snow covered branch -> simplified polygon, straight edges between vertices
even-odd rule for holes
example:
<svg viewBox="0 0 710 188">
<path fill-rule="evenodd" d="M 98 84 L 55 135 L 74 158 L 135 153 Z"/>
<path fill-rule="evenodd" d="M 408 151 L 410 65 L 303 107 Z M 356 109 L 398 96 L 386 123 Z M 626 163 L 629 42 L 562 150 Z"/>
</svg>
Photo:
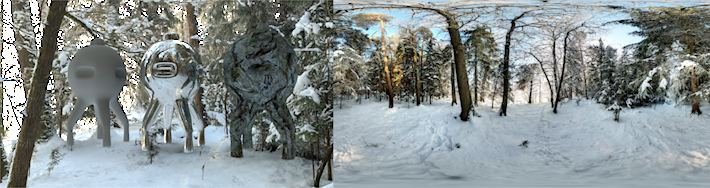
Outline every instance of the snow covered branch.
<svg viewBox="0 0 710 188">
<path fill-rule="evenodd" d="M 88 32 L 95 38 L 100 38 L 99 35 L 103 35 L 103 34 L 96 30 L 90 27 L 84 22 L 80 19 L 68 12 L 64 14 L 64 17 L 68 18 L 74 22 L 78 24 Z"/>
</svg>

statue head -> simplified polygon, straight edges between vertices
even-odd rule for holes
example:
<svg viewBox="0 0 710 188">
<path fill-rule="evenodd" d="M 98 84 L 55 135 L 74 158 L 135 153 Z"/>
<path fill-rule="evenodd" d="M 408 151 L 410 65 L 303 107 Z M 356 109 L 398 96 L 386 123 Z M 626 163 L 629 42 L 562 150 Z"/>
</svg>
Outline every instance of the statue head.
<svg viewBox="0 0 710 188">
<path fill-rule="evenodd" d="M 187 43 L 178 40 L 170 33 L 166 35 L 166 40 L 155 43 L 147 50 L 143 57 L 141 64 L 141 76 L 149 88 L 155 92 L 154 88 L 160 87 L 162 90 L 169 89 L 165 92 L 170 92 L 175 93 L 175 91 L 183 88 L 187 82 L 197 80 L 197 67 L 200 61 L 199 56 Z"/>
<path fill-rule="evenodd" d="M 107 46 L 103 40 L 99 39 L 93 39 L 89 46 L 79 49 L 68 66 L 68 81 L 74 95 L 80 98 L 108 98 L 118 96 L 127 79 L 126 76 L 127 74 L 123 60 L 117 51 Z"/>
<path fill-rule="evenodd" d="M 278 96 L 285 98 L 292 92 L 295 82 L 297 62 L 295 52 L 286 39 L 277 32 L 265 26 L 261 26 L 255 28 L 244 35 L 237 38 L 230 49 L 225 56 L 223 64 L 225 73 L 225 83 L 230 89 L 245 100 L 260 103 L 266 102 Z"/>
</svg>

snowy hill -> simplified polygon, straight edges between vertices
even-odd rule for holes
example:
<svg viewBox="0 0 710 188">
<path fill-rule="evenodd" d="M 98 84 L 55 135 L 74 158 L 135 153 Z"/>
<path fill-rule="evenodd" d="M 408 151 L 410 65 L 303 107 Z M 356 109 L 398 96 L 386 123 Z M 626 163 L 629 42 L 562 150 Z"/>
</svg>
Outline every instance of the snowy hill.
<svg viewBox="0 0 710 188">
<path fill-rule="evenodd" d="M 141 122 L 136 119 L 139 115 L 133 114 L 131 122 L 131 142 L 122 142 L 122 129 L 114 128 L 111 137 L 114 144 L 109 148 L 103 148 L 100 141 L 93 137 L 88 137 L 94 133 L 79 129 L 77 139 L 88 139 L 76 142 L 72 151 L 67 148 L 64 141 L 55 137 L 47 143 L 38 145 L 32 162 L 28 186 L 37 188 L 46 187 L 79 187 L 94 188 L 117 187 L 260 187 L 268 188 L 277 187 L 311 187 L 311 162 L 300 158 L 292 160 L 281 160 L 281 152 L 258 152 L 245 150 L 245 157 L 240 159 L 230 157 L 229 153 L 230 141 L 223 127 L 210 126 L 206 128 L 206 146 L 196 148 L 193 153 L 182 153 L 183 134 L 181 128 L 173 129 L 173 144 L 164 144 L 160 138 L 159 151 L 151 165 L 149 162 L 148 153 L 141 150 L 137 140 L 139 135 L 138 129 Z M 55 149 L 61 157 L 55 165 L 49 165 L 53 162 L 50 157 Z M 4 181 L 0 186 L 5 187 L 8 181 Z"/>
<path fill-rule="evenodd" d="M 552 114 L 549 104 L 515 105 L 509 107 L 508 117 L 499 117 L 489 106 L 476 108 L 481 115 L 466 123 L 454 118 L 459 114 L 459 106 L 450 106 L 449 101 L 439 101 L 432 105 L 417 106 L 401 104 L 392 109 L 388 109 L 386 103 L 371 102 L 335 110 L 335 172 L 339 176 L 338 187 L 382 186 L 391 187 L 510 187 L 704 187 L 710 187 L 710 115 L 690 116 L 690 106 L 657 105 L 653 107 L 622 110 L 620 122 L 613 122 L 611 111 L 606 111 L 604 106 L 589 101 L 561 103 L 560 114 Z M 703 111 L 710 111 L 706 103 Z M 527 147 L 520 146 L 527 139 Z"/>
</svg>

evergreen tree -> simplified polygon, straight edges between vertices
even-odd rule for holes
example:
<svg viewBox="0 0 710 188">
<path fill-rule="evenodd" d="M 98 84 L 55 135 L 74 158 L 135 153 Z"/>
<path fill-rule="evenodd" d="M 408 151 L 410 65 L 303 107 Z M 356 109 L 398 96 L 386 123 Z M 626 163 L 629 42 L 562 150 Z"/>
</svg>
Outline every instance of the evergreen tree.
<svg viewBox="0 0 710 188">
<path fill-rule="evenodd" d="M 491 71 L 494 70 L 497 65 L 493 62 L 496 55 L 496 43 L 490 28 L 488 26 L 482 25 L 483 26 L 478 26 L 473 30 L 463 32 L 468 36 L 465 44 L 468 50 L 468 62 L 473 69 L 473 85 L 474 105 L 477 106 L 479 101 L 484 101 L 484 98 L 491 93 L 490 87 Z"/>
</svg>

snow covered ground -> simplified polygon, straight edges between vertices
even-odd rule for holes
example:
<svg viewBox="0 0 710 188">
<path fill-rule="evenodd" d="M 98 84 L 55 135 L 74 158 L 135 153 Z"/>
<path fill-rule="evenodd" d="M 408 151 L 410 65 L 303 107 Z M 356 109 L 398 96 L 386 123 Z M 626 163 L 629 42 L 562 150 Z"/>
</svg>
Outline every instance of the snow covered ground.
<svg viewBox="0 0 710 188">
<path fill-rule="evenodd" d="M 56 137 L 44 144 L 38 145 L 32 162 L 28 187 L 81 187 L 94 188 L 117 187 L 246 187 L 252 188 L 295 187 L 311 187 L 311 162 L 300 158 L 292 160 L 281 160 L 281 152 L 258 152 L 245 150 L 245 158 L 239 159 L 230 157 L 229 152 L 230 142 L 223 127 L 209 126 L 206 130 L 206 146 L 196 148 L 193 153 L 182 153 L 183 135 L 181 128 L 173 129 L 173 144 L 162 144 L 162 138 L 158 138 L 159 142 L 159 152 L 152 164 L 149 163 L 148 154 L 140 149 L 138 129 L 141 123 L 136 117 L 142 117 L 142 114 L 130 114 L 129 119 L 131 123 L 130 142 L 122 142 L 122 129 L 116 128 L 112 129 L 112 148 L 103 148 L 100 140 L 90 136 L 94 133 L 79 127 L 77 139 L 87 139 L 76 142 L 72 152 L 67 148 L 64 141 Z M 57 147 L 62 159 L 52 168 L 50 156 Z M 0 186 L 5 188 L 7 181 L 4 181 Z M 323 186 L 329 183 L 323 181 Z"/>
<path fill-rule="evenodd" d="M 666 105 L 622 110 L 620 123 L 613 121 L 611 112 L 605 110 L 604 106 L 589 101 L 561 103 L 559 114 L 552 114 L 549 104 L 511 105 L 507 117 L 499 117 L 494 109 L 482 106 L 476 109 L 482 115 L 467 122 L 458 121 L 459 106 L 450 106 L 450 101 L 439 101 L 432 105 L 419 106 L 399 104 L 392 109 L 387 108 L 386 102 L 365 102 L 335 110 L 334 138 L 335 148 L 335 174 L 339 177 L 337 187 L 568 187 L 710 187 L 710 116 L 706 114 L 699 116 L 690 115 L 690 107 Z M 519 146 L 525 139 L 529 142 L 527 148 Z M 704 104 L 703 111 L 710 112 L 709 104 Z"/>
</svg>

